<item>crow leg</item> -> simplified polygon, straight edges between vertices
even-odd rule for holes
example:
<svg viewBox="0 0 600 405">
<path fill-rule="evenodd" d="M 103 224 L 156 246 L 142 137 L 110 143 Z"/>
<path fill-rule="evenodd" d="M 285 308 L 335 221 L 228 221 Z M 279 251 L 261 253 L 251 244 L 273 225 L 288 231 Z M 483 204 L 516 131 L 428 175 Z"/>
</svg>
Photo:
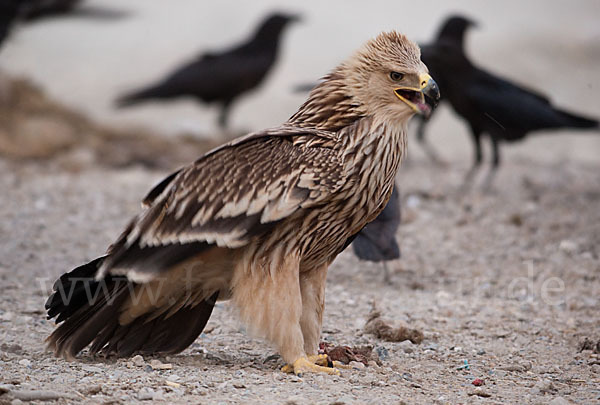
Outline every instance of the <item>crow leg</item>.
<svg viewBox="0 0 600 405">
<path fill-rule="evenodd" d="M 499 143 L 497 138 L 492 135 L 491 137 L 493 158 L 491 167 L 484 181 L 483 186 L 483 190 L 487 191 L 491 190 L 495 176 L 499 167 L 500 163 Z"/>
<path fill-rule="evenodd" d="M 223 104 L 220 111 L 218 119 L 219 128 L 224 129 L 227 127 L 230 109 L 231 104 L 231 100 L 226 100 Z"/>
<path fill-rule="evenodd" d="M 384 282 L 389 285 L 391 285 L 393 284 L 391 280 L 389 269 L 386 261 L 383 261 L 382 263 L 384 271 Z"/>
<path fill-rule="evenodd" d="M 474 148 L 475 155 L 475 159 L 473 165 L 466 175 L 461 188 L 464 190 L 468 190 L 472 184 L 474 176 L 478 171 L 480 167 L 483 160 L 483 156 L 481 142 L 481 131 L 478 130 L 472 127 L 471 131 Z"/>
</svg>

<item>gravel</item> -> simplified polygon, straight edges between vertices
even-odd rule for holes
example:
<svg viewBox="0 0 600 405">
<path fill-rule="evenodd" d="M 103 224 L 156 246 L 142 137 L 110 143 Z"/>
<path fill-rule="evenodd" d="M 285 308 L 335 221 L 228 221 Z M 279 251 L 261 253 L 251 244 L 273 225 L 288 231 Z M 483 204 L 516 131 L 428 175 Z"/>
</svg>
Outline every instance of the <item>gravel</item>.
<svg viewBox="0 0 600 405">
<path fill-rule="evenodd" d="M 137 209 L 140 196 L 166 173 L 135 167 L 120 170 L 93 168 L 69 173 L 50 164 L 0 162 L 0 188 L 12 191 L 0 195 L 0 383 L 0 400 L 28 401 L 35 396 L 69 402 L 248 403 L 260 401 L 267 404 L 298 403 L 466 403 L 476 398 L 501 403 L 591 403 L 598 400 L 600 379 L 598 357 L 592 349 L 578 350 L 586 339 L 598 342 L 597 315 L 600 309 L 600 231 L 600 180 L 597 175 L 599 167 L 574 161 L 550 165 L 512 159 L 503 167 L 492 195 L 475 189 L 465 195 L 457 192 L 463 170 L 459 167 L 446 170 L 443 176 L 426 161 L 413 159 L 402 169 L 399 178 L 405 200 L 414 194 L 421 197 L 398 232 L 403 258 L 390 264 L 394 286 L 384 284 L 381 265 L 360 262 L 349 252 L 344 252 L 330 268 L 322 339 L 334 345 L 371 346 L 382 365 L 354 363 L 339 376 L 304 374 L 301 378 L 279 372 L 282 362 L 269 345 L 246 334 L 226 302 L 218 304 L 204 334 L 189 348 L 177 356 L 118 359 L 93 358 L 84 352 L 75 362 L 55 358 L 44 348 L 44 340 L 54 327 L 42 314 L 43 304 L 55 278 L 63 272 L 101 253 Z M 423 343 L 384 342 L 362 330 L 375 303 L 385 319 L 424 331 Z M 509 219 L 516 213 L 523 219 L 519 226 Z M 477 378 L 486 381 L 481 388 L 471 384 Z M 427 188 L 420 182 L 428 177 Z"/>
</svg>

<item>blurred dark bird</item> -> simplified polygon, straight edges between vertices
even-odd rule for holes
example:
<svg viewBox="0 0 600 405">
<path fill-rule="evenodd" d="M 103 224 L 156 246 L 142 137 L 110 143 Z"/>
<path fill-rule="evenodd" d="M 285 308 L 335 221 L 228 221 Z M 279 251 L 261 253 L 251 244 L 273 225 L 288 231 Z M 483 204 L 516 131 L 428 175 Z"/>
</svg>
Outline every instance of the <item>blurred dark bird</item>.
<svg viewBox="0 0 600 405">
<path fill-rule="evenodd" d="M 40 21 L 47 18 L 69 15 L 106 19 L 114 19 L 122 17 L 126 15 L 126 13 L 105 8 L 79 7 L 83 0 L 0 0 L 0 46 L 8 36 L 13 26 L 23 23 L 32 23 Z"/>
<path fill-rule="evenodd" d="M 293 88 L 293 92 L 296 93 L 305 93 L 309 92 L 320 83 L 318 82 L 305 82 L 307 83 L 302 83 L 294 86 Z"/>
<path fill-rule="evenodd" d="M 20 4 L 17 0 L 0 0 L 0 47 L 4 41 L 7 37 L 19 14 Z"/>
<path fill-rule="evenodd" d="M 82 0 L 18 0 L 19 5 L 19 19 L 25 21 L 32 21 L 40 19 L 59 15 L 68 14 L 82 2 Z"/>
<path fill-rule="evenodd" d="M 386 261 L 400 258 L 400 249 L 396 237 L 396 233 L 401 221 L 401 212 L 399 192 L 396 184 L 393 190 L 392 194 L 384 210 L 371 222 L 364 227 L 356 236 L 352 244 L 353 250 L 357 257 L 362 260 L 382 263 L 384 270 L 384 279 L 386 283 L 390 284 L 391 280 Z"/>
<path fill-rule="evenodd" d="M 465 119 L 470 127 L 475 150 L 475 163 L 465 179 L 465 184 L 469 183 L 482 162 L 481 136 L 486 133 L 490 138 L 493 150 L 492 167 L 485 183 L 489 186 L 500 163 L 499 142 L 513 142 L 525 138 L 530 131 L 566 128 L 598 128 L 598 121 L 555 108 L 547 97 L 536 92 L 519 86 L 483 70 L 471 63 L 464 51 L 464 35 L 468 28 L 476 24 L 472 21 L 462 16 L 452 16 L 445 21 L 433 43 L 422 47 L 422 59 L 439 85 L 442 98 L 450 103 L 456 113 Z M 424 142 L 424 123 L 421 123 L 419 139 Z"/>
<path fill-rule="evenodd" d="M 171 99 L 186 96 L 190 96 L 207 103 L 215 102 L 221 105 L 221 110 L 218 121 L 221 128 L 226 128 L 230 107 L 235 99 L 242 94 L 257 87 L 263 80 L 276 61 L 282 32 L 289 23 L 299 19 L 296 15 L 272 14 L 263 21 L 254 34 L 247 42 L 222 52 L 213 52 L 205 53 L 196 60 L 179 68 L 158 83 L 137 91 L 125 95 L 117 100 L 117 104 L 120 108 L 151 100 Z"/>
</svg>

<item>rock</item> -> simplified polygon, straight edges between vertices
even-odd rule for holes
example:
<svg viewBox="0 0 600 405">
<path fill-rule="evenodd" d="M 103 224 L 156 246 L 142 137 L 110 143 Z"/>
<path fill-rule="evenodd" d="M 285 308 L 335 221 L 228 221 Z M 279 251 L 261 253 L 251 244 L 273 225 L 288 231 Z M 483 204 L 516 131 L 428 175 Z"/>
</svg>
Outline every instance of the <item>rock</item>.
<svg viewBox="0 0 600 405">
<path fill-rule="evenodd" d="M 468 393 L 469 396 L 477 396 L 485 398 L 487 398 L 491 397 L 491 394 L 488 392 L 478 387 Z"/>
<path fill-rule="evenodd" d="M 153 370 L 169 370 L 173 368 L 171 363 L 162 363 L 160 360 L 154 359 L 150 362 L 150 366 L 151 366 Z"/>
<path fill-rule="evenodd" d="M 349 364 L 349 366 L 353 369 L 363 369 L 366 367 L 362 362 L 352 361 Z"/>
<path fill-rule="evenodd" d="M 166 380 L 165 383 L 168 386 L 174 388 L 180 388 L 181 386 L 181 384 L 168 380 Z"/>
<path fill-rule="evenodd" d="M 30 367 L 31 365 L 31 361 L 27 359 L 23 359 L 19 361 L 18 364 L 24 367 Z"/>
<path fill-rule="evenodd" d="M 401 349 L 406 353 L 412 353 L 414 350 L 414 345 L 410 340 L 406 340 L 399 343 L 398 346 Z"/>
<path fill-rule="evenodd" d="M 547 380 L 541 380 L 543 381 L 538 381 L 531 390 L 531 393 L 535 395 L 539 395 L 549 393 L 556 392 L 556 389 L 551 381 Z"/>
<path fill-rule="evenodd" d="M 559 245 L 559 250 L 566 253 L 570 254 L 574 254 L 578 251 L 579 247 L 577 243 L 571 240 L 562 240 Z"/>
<path fill-rule="evenodd" d="M 375 350 L 378 356 L 381 361 L 385 361 L 389 356 L 389 353 L 387 349 L 383 346 L 378 346 Z"/>
<path fill-rule="evenodd" d="M 287 398 L 284 403 L 286 405 L 299 405 L 305 403 L 305 397 L 299 395 L 295 395 Z"/>
<path fill-rule="evenodd" d="M 241 381 L 235 381 L 232 383 L 233 387 L 239 389 L 246 388 L 245 384 L 240 380 Z"/>
<path fill-rule="evenodd" d="M 1 314 L 0 315 L 0 321 L 10 321 L 13 319 L 14 315 L 12 312 L 5 312 Z"/>
<path fill-rule="evenodd" d="M 82 370 L 87 372 L 94 373 L 101 373 L 103 370 L 101 368 L 93 366 L 85 365 L 83 367 L 82 365 Z"/>
<path fill-rule="evenodd" d="M 140 400 L 153 400 L 155 395 L 155 394 L 154 390 L 148 387 L 143 387 L 137 394 L 137 399 Z"/>
<path fill-rule="evenodd" d="M 88 395 L 95 395 L 101 392 L 102 390 L 102 386 L 100 385 L 92 385 L 86 389 L 84 393 Z"/>
<path fill-rule="evenodd" d="M 568 405 L 571 403 L 562 397 L 557 397 L 548 403 L 550 405 Z"/>
<path fill-rule="evenodd" d="M 140 355 L 135 355 L 131 360 L 134 365 L 138 367 L 143 367 L 145 364 L 144 358 Z"/>
<path fill-rule="evenodd" d="M 421 204 L 421 199 L 417 196 L 413 194 L 412 194 L 408 196 L 406 200 L 406 207 L 413 209 L 414 209 L 420 206 Z"/>
</svg>

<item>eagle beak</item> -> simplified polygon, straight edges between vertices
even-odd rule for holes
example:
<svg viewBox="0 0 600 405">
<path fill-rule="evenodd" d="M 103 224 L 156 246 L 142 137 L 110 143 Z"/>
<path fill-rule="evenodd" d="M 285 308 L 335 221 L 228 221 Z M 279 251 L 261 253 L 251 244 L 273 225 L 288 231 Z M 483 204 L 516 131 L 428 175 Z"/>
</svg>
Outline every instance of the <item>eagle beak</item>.
<svg viewBox="0 0 600 405">
<path fill-rule="evenodd" d="M 394 89 L 396 96 L 414 110 L 418 114 L 428 117 L 431 113 L 433 107 L 425 101 L 425 97 L 433 101 L 433 106 L 434 108 L 440 98 L 440 93 L 437 83 L 432 79 L 430 75 L 426 73 L 422 73 L 419 77 L 420 89 L 412 88 L 398 88 Z"/>
</svg>

